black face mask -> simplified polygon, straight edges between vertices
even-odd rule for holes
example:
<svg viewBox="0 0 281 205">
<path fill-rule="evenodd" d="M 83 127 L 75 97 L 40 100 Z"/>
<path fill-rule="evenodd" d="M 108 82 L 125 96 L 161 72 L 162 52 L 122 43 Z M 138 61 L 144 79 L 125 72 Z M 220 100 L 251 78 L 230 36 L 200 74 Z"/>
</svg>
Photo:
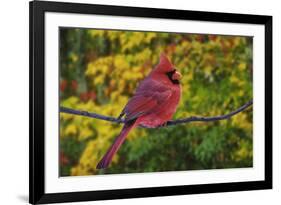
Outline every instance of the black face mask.
<svg viewBox="0 0 281 205">
<path fill-rule="evenodd" d="M 172 79 L 173 74 L 177 71 L 175 69 L 171 71 L 166 73 L 166 74 L 171 82 L 174 84 L 179 84 L 180 83 L 179 80 L 176 80 Z"/>
</svg>

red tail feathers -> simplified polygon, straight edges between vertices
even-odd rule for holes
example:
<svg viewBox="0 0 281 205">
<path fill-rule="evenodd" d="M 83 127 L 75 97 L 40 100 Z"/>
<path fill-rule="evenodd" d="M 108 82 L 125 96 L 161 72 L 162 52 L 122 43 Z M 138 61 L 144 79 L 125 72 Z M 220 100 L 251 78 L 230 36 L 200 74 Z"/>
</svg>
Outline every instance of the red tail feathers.
<svg viewBox="0 0 281 205">
<path fill-rule="evenodd" d="M 136 125 L 135 120 L 130 122 L 129 122 L 125 124 L 123 128 L 118 137 L 117 136 L 114 142 L 111 146 L 107 152 L 97 165 L 96 168 L 98 169 L 102 169 L 107 168 L 110 163 L 111 162 L 114 155 L 119 149 L 120 147 L 123 143 L 130 130 Z"/>
</svg>

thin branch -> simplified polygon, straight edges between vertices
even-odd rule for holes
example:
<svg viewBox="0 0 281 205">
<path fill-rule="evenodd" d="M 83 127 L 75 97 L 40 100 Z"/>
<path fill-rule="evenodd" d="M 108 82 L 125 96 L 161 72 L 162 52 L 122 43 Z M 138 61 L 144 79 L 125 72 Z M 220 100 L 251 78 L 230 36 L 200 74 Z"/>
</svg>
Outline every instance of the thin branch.
<svg viewBox="0 0 281 205">
<path fill-rule="evenodd" d="M 228 119 L 249 107 L 254 103 L 251 99 L 250 101 L 245 104 L 236 110 L 224 115 L 208 117 L 193 116 L 186 118 L 168 121 L 165 126 L 172 126 L 174 125 L 192 122 L 198 121 L 196 122 L 203 122 L 218 121 Z M 62 107 L 60 107 L 60 112 L 63 113 L 78 115 L 102 120 L 112 122 L 119 123 L 123 123 L 126 121 L 125 120 L 99 114 L 87 112 L 88 111 L 83 111 Z M 144 127 L 146 126 L 141 126 Z"/>
</svg>

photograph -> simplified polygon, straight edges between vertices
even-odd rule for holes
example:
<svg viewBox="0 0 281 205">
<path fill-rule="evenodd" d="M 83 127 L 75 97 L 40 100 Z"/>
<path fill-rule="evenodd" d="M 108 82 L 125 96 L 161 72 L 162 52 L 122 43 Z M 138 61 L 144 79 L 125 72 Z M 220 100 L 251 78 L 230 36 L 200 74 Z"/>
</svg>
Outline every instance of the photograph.
<svg viewBox="0 0 281 205">
<path fill-rule="evenodd" d="M 253 36 L 227 35 L 215 34 L 166 32 L 135 30 L 126 30 L 74 27 L 59 27 L 58 35 L 59 41 L 59 92 L 59 177 L 159 172 L 249 168 L 253 167 L 253 111 L 252 107 L 253 91 Z"/>
<path fill-rule="evenodd" d="M 41 204 L 90 205 L 141 205 L 145 204 L 166 205 L 210 205 L 275 204 L 280 201 L 281 179 L 280 171 L 281 117 L 281 92 L 276 88 L 281 86 L 281 57 L 281 11 L 277 1 L 249 1 L 241 0 L 229 1 L 213 0 L 186 1 L 178 0 L 173 1 L 87 0 L 25 0 L 21 1 L 3 1 L 0 14 L 2 19 L 1 46 L 1 94 L 1 136 L 4 140 L 1 149 L 1 192 L 0 205 Z"/>
<path fill-rule="evenodd" d="M 29 80 L 30 101 L 29 124 L 29 203 L 50 203 L 166 196 L 271 189 L 272 183 L 272 16 L 221 12 L 135 7 L 63 2 L 31 1 L 29 13 Z"/>
</svg>

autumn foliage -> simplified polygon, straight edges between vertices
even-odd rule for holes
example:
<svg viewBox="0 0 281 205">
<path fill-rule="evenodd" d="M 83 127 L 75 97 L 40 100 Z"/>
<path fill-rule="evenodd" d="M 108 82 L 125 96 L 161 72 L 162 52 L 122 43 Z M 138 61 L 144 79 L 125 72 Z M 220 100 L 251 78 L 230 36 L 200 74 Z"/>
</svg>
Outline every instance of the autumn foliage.
<svg viewBox="0 0 281 205">
<path fill-rule="evenodd" d="M 174 118 L 182 118 L 196 115 L 203 116 L 211 116 L 225 114 L 239 107 L 252 98 L 252 37 L 193 34 L 163 33 L 159 32 L 142 32 L 63 28 L 60 32 L 60 106 L 117 117 L 133 93 L 138 84 L 158 62 L 160 53 L 164 51 L 183 76 L 181 81 L 182 87 L 182 98 Z M 114 158 L 110 168 L 103 170 L 95 170 L 96 165 L 120 131 L 121 125 L 85 117 L 60 113 L 60 172 L 61 176 L 78 175 L 88 175 L 114 173 L 125 173 L 209 169 L 251 167 L 253 162 L 252 109 L 236 114 L 232 119 L 217 122 L 191 123 L 164 128 L 154 129 L 138 128 L 131 132 L 126 141 Z"/>
</svg>

